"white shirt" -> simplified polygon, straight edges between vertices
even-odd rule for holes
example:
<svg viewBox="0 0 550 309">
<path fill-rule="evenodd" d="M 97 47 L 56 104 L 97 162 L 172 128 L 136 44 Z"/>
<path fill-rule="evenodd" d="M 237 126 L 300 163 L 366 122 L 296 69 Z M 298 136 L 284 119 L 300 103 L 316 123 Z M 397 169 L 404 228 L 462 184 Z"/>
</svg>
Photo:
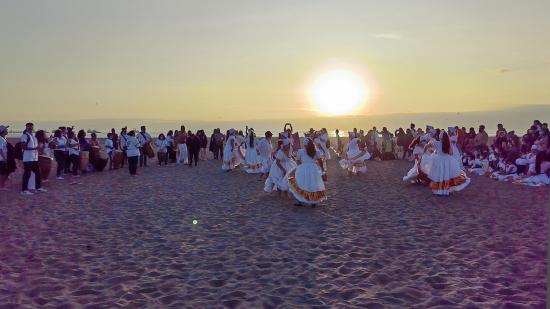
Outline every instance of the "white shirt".
<svg viewBox="0 0 550 309">
<path fill-rule="evenodd" d="M 141 146 L 152 140 L 152 139 L 149 133 L 145 132 L 144 133 L 140 132 L 138 133 L 136 133 L 137 138 Z"/>
<path fill-rule="evenodd" d="M 129 136 L 126 134 L 122 134 L 121 132 L 119 140 L 119 145 L 121 149 L 125 149 L 123 148 L 127 147 L 127 141 Z"/>
<path fill-rule="evenodd" d="M 67 150 L 66 149 L 67 140 L 66 137 L 63 136 L 59 138 L 58 137 L 54 137 L 54 142 L 56 143 L 56 147 L 55 150 L 63 151 Z"/>
<path fill-rule="evenodd" d="M 7 142 L 5 138 L 1 136 L 0 137 L 0 161 L 6 161 L 7 159 Z"/>
<path fill-rule="evenodd" d="M 157 151 L 163 153 L 167 152 L 168 142 L 165 138 L 164 140 L 157 139 L 155 142 L 155 143 L 157 147 Z"/>
<path fill-rule="evenodd" d="M 68 143 L 69 149 L 69 155 L 80 155 L 80 147 L 79 143 L 77 139 L 70 139 Z"/>
<path fill-rule="evenodd" d="M 168 135 L 167 134 L 166 139 L 168 146 L 173 146 L 174 140 L 172 136 Z"/>
<path fill-rule="evenodd" d="M 113 140 L 108 138 L 108 139 L 104 140 L 106 141 L 104 142 L 107 153 L 109 153 L 109 154 L 113 152 L 114 148 L 113 144 Z"/>
<path fill-rule="evenodd" d="M 23 144 L 23 150 L 24 148 L 23 157 L 23 162 L 29 162 L 38 161 L 38 150 L 36 149 L 32 150 L 28 150 L 25 148 L 36 148 L 38 145 L 36 138 L 31 134 L 33 133 L 26 133 L 26 132 L 21 136 L 20 140 Z"/>
<path fill-rule="evenodd" d="M 139 146 L 140 148 L 140 143 L 136 137 L 134 136 L 127 136 L 127 140 L 126 144 L 127 150 L 127 156 L 130 157 L 138 156 L 140 155 Z"/>
<path fill-rule="evenodd" d="M 258 149 L 260 153 L 260 157 L 261 156 L 265 158 L 271 158 L 273 149 L 272 148 L 272 144 L 266 139 L 264 138 L 260 140 L 258 144 Z"/>
</svg>

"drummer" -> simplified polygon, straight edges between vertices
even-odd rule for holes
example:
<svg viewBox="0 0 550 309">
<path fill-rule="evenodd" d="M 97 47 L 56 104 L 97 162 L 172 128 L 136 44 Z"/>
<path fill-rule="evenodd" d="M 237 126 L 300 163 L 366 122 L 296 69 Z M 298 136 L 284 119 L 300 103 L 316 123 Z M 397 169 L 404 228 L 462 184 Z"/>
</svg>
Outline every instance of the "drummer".
<svg viewBox="0 0 550 309">
<path fill-rule="evenodd" d="M 76 177 L 80 177 L 78 173 L 78 172 L 80 165 L 80 144 L 78 140 L 75 135 L 74 131 L 71 130 L 68 135 L 68 148 L 70 164 L 72 165 L 72 175 Z"/>
<path fill-rule="evenodd" d="M 140 152 L 140 160 L 139 158 L 140 163 L 140 167 L 144 167 L 143 166 L 147 167 L 147 155 L 146 155 L 144 150 L 144 146 L 152 141 L 150 134 L 146 132 L 146 128 L 145 126 L 141 126 L 141 130 L 139 134 L 137 134 L 137 138 L 140 144 L 139 150 Z"/>
<path fill-rule="evenodd" d="M 157 147 L 157 153 L 158 163 L 160 167 L 163 162 L 166 166 L 168 163 L 168 147 L 169 143 L 167 138 L 161 132 L 155 142 L 155 144 Z"/>
<path fill-rule="evenodd" d="M 123 127 L 121 130 L 119 141 L 119 149 L 123 151 L 123 157 L 120 168 L 121 167 L 122 169 L 124 166 L 124 164 L 127 159 L 127 146 L 128 138 L 127 131 L 127 127 Z"/>
<path fill-rule="evenodd" d="M 23 148 L 23 161 L 24 169 L 22 185 L 22 195 L 32 195 L 33 193 L 29 191 L 28 185 L 31 173 L 35 173 L 35 187 L 38 192 L 46 192 L 48 191 L 41 187 L 41 176 L 38 164 L 38 144 L 36 139 L 32 133 L 34 129 L 34 123 L 27 123 L 25 130 L 20 138 Z"/>
<path fill-rule="evenodd" d="M 55 146 L 54 151 L 54 157 L 56 161 L 57 165 L 56 175 L 56 179 L 60 180 L 64 179 L 61 174 L 64 169 L 66 164 L 65 155 L 67 142 L 67 138 L 62 134 L 66 127 L 61 127 L 54 132 L 54 136 L 52 140 Z"/>
<path fill-rule="evenodd" d="M 89 141 L 91 147 L 100 147 L 100 144 L 98 139 L 97 138 L 97 134 L 94 132 L 91 133 L 91 138 L 90 143 Z"/>
<path fill-rule="evenodd" d="M 113 168 L 113 164 L 114 148 L 113 133 L 108 133 L 107 136 L 107 138 L 104 143 L 105 143 L 105 149 L 107 154 L 109 158 L 109 170 L 112 170 Z"/>
</svg>

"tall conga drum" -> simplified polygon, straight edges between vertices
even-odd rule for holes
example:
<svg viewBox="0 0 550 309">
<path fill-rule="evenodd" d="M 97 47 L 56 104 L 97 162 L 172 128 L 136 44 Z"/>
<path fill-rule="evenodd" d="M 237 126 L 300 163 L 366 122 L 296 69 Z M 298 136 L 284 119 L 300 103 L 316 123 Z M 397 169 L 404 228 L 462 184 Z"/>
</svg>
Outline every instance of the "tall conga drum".
<svg viewBox="0 0 550 309">
<path fill-rule="evenodd" d="M 92 164 L 93 164 L 95 170 L 98 171 L 103 171 L 106 166 L 108 162 L 109 158 L 107 153 L 103 151 L 101 151 L 96 158 Z"/>
<path fill-rule="evenodd" d="M 52 168 L 52 164 L 53 160 L 50 156 L 40 155 L 38 159 L 38 163 L 41 176 L 42 180 L 46 180 L 49 176 Z"/>
<path fill-rule="evenodd" d="M 151 142 L 144 144 L 143 148 L 145 155 L 150 158 L 154 158 L 155 157 L 155 153 L 152 144 L 151 146 Z"/>
<path fill-rule="evenodd" d="M 124 151 L 116 149 L 113 158 L 113 168 L 116 169 L 121 168 L 123 160 L 123 152 Z"/>
<path fill-rule="evenodd" d="M 89 161 L 89 152 L 87 151 L 80 151 L 80 169 L 82 172 L 86 172 Z"/>
<path fill-rule="evenodd" d="M 93 164 L 96 159 L 100 157 L 100 151 L 101 151 L 99 146 L 92 146 L 91 149 L 89 156 L 89 161 Z"/>
</svg>

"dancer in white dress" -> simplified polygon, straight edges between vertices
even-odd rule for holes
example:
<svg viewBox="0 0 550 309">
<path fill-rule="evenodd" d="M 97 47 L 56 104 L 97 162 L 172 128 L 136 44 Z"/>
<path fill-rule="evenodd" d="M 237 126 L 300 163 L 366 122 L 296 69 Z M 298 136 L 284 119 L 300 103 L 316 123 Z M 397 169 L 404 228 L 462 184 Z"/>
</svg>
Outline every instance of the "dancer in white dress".
<svg viewBox="0 0 550 309">
<path fill-rule="evenodd" d="M 423 135 L 419 135 L 412 142 L 410 147 L 414 147 L 413 151 L 414 163 L 413 167 L 409 171 L 406 176 L 403 177 L 403 181 L 407 182 L 416 183 L 429 182 L 426 171 L 429 164 L 431 158 L 431 154 L 426 148 L 426 142 L 428 142 L 428 137 Z"/>
<path fill-rule="evenodd" d="M 451 145 L 448 134 L 443 130 L 441 130 L 439 141 L 435 140 L 430 142 L 436 150 L 430 161 L 428 176 L 431 181 L 429 185 L 434 195 L 447 196 L 452 192 L 462 190 L 468 186 L 471 180 L 469 179 L 455 158 L 451 154 Z"/>
<path fill-rule="evenodd" d="M 231 128 L 228 132 L 228 136 L 227 137 L 226 142 L 223 153 L 223 157 L 222 170 L 226 171 L 230 171 L 235 168 L 238 164 L 238 162 L 235 156 L 235 149 L 237 144 L 235 140 L 235 130 Z"/>
<path fill-rule="evenodd" d="M 359 147 L 359 143 L 360 141 L 357 133 L 349 132 L 350 140 L 348 144 L 348 149 L 346 153 L 346 157 L 340 161 L 341 167 L 356 175 L 359 173 L 367 173 L 367 168 L 365 162 L 371 158 L 369 152 L 365 149 L 361 150 Z"/>
<path fill-rule="evenodd" d="M 275 155 L 275 159 L 272 164 L 270 170 L 269 174 L 265 182 L 264 191 L 268 192 L 272 192 L 276 190 L 280 193 L 287 190 L 287 187 L 285 181 L 285 176 L 292 168 L 296 166 L 296 162 L 292 159 L 291 146 L 291 141 L 288 137 L 281 140 L 281 147 L 276 151 Z"/>
<path fill-rule="evenodd" d="M 244 164 L 245 160 L 245 150 L 246 152 L 245 145 L 245 138 L 242 131 L 238 131 L 238 132 L 235 136 L 235 144 L 233 152 L 235 157 L 237 161 L 237 165 L 239 165 Z"/>
<path fill-rule="evenodd" d="M 248 130 L 248 134 L 246 140 L 246 144 L 247 148 L 244 163 L 245 172 L 254 174 L 258 173 L 262 173 L 262 164 L 260 158 L 257 140 L 254 135 L 254 131 L 252 128 Z"/>
<path fill-rule="evenodd" d="M 258 148 L 260 156 L 260 161 L 262 165 L 261 170 L 260 180 L 267 176 L 271 167 L 273 160 L 273 148 L 271 140 L 272 134 L 269 130 L 265 134 L 265 138 L 261 139 L 258 143 Z"/>
<path fill-rule="evenodd" d="M 450 128 L 448 129 L 453 129 L 453 132 L 454 134 L 449 137 L 451 144 L 452 156 L 458 161 L 461 168 L 462 169 L 464 169 L 462 161 L 462 155 L 457 145 L 458 137 L 458 135 L 454 132 L 454 128 Z"/>
<path fill-rule="evenodd" d="M 325 160 L 329 160 L 331 159 L 331 155 L 329 149 L 329 137 L 326 128 L 324 128 L 321 130 L 320 139 L 320 143 L 321 147 L 324 157 Z"/>
<path fill-rule="evenodd" d="M 301 203 L 309 204 L 313 206 L 327 199 L 327 195 L 322 177 L 323 171 L 322 158 L 321 154 L 316 148 L 312 140 L 306 137 L 304 140 L 304 149 L 300 149 L 297 153 L 297 166 L 289 170 L 289 171 L 285 177 L 289 191 L 294 197 L 298 201 L 297 206 L 303 205 Z"/>
</svg>

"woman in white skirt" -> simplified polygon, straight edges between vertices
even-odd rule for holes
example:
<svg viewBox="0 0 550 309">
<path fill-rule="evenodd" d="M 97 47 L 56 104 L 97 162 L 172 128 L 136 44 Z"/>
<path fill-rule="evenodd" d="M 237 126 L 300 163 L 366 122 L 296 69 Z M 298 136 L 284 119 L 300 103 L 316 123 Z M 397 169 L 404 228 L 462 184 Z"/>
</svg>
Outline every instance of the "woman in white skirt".
<svg viewBox="0 0 550 309">
<path fill-rule="evenodd" d="M 256 174 L 262 172 L 262 164 L 260 160 L 259 152 L 258 148 L 258 144 L 254 135 L 254 131 L 252 128 L 248 130 L 248 134 L 246 140 L 246 151 L 244 163 L 244 168 L 247 173 Z"/>
<path fill-rule="evenodd" d="M 327 195 L 322 177 L 323 173 L 322 157 L 320 152 L 316 148 L 314 143 L 311 139 L 306 137 L 304 140 L 304 149 L 300 149 L 297 153 L 297 166 L 289 171 L 285 177 L 289 191 L 294 197 L 298 201 L 297 206 L 301 206 L 302 203 L 314 206 L 319 203 L 324 201 L 327 199 Z"/>
<path fill-rule="evenodd" d="M 457 133 L 454 130 L 454 128 L 450 128 L 448 129 L 453 129 L 453 136 L 452 134 L 449 138 L 451 143 L 451 146 L 452 156 L 458 161 L 461 168 L 461 169 L 465 169 L 463 167 L 462 159 L 462 155 L 457 145 L 458 137 Z"/>
<path fill-rule="evenodd" d="M 235 151 L 237 144 L 235 140 L 235 133 L 234 129 L 229 129 L 227 137 L 226 142 L 223 153 L 223 157 L 222 170 L 226 171 L 230 171 L 235 168 L 238 164 L 238 162 L 235 156 Z"/>
<path fill-rule="evenodd" d="M 278 191 L 280 196 L 282 191 L 287 191 L 287 188 L 285 176 L 290 170 L 296 166 L 296 162 L 292 159 L 291 146 L 291 141 L 289 138 L 281 139 L 281 147 L 276 151 L 275 155 L 275 159 L 272 164 L 270 170 L 269 174 L 265 182 L 264 191 L 269 192 Z"/>
<path fill-rule="evenodd" d="M 272 134 L 269 130 L 265 134 L 265 138 L 260 140 L 258 143 L 258 147 L 261 165 L 261 171 L 260 180 L 267 176 L 270 170 L 272 164 L 273 158 L 273 148 L 271 140 Z"/>
<path fill-rule="evenodd" d="M 429 142 L 434 146 L 435 152 L 430 161 L 428 176 L 430 180 L 430 184 L 429 185 L 434 195 L 447 196 L 452 192 L 462 190 L 468 186 L 470 182 L 470 180 L 462 169 L 459 163 L 451 154 L 451 145 L 448 134 L 443 130 L 441 130 L 439 141 L 436 140 Z"/>
<path fill-rule="evenodd" d="M 432 155 L 426 148 L 426 144 L 429 140 L 428 136 L 422 135 L 418 135 L 413 141 L 409 147 L 414 147 L 413 150 L 414 165 L 409 171 L 406 176 L 403 177 L 403 181 L 407 182 L 416 183 L 429 183 L 427 172 L 430 160 Z"/>
<path fill-rule="evenodd" d="M 359 173 L 367 173 L 367 168 L 365 162 L 371 158 L 370 153 L 365 149 L 361 150 L 359 147 L 359 139 L 357 133 L 349 132 L 350 140 L 348 144 L 348 149 L 346 153 L 346 158 L 340 160 L 341 167 L 356 175 Z"/>
</svg>

